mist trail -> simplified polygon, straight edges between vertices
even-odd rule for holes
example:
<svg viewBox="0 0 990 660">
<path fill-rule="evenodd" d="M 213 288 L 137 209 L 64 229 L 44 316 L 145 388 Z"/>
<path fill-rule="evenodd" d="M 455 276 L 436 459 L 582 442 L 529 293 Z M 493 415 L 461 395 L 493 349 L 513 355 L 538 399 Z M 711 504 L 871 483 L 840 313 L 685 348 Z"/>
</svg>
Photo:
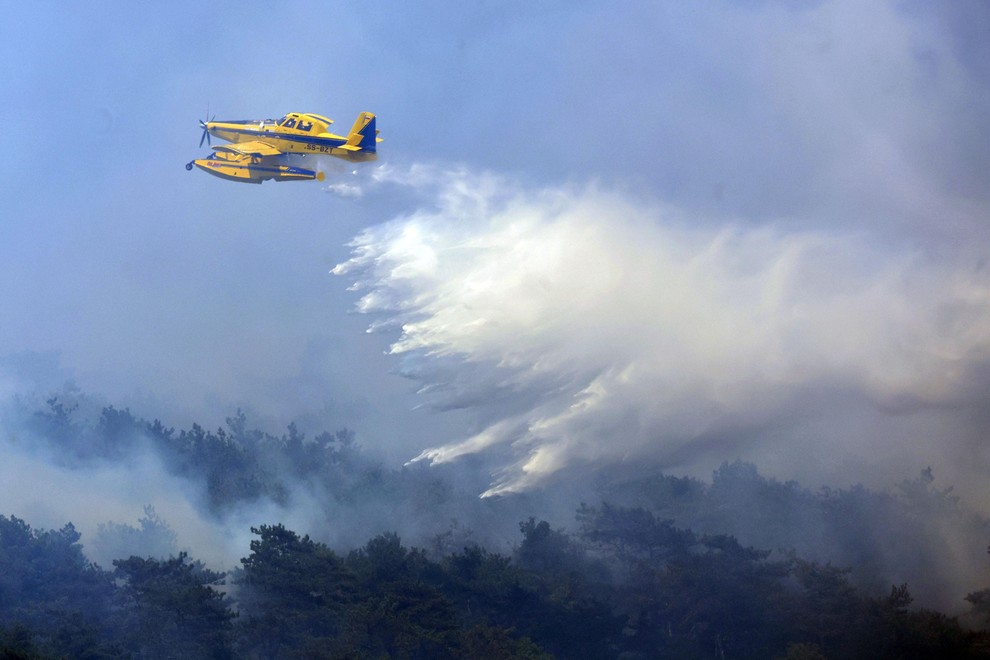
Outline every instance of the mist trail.
<svg viewBox="0 0 990 660">
<path fill-rule="evenodd" d="M 990 356 L 990 271 L 976 264 L 936 259 L 912 248 L 874 248 L 863 235 L 816 230 L 788 231 L 775 225 L 699 222 L 674 207 L 633 199 L 595 186 L 532 189 L 490 174 L 415 165 L 407 170 L 379 169 L 376 178 L 424 192 L 427 201 L 417 210 L 361 232 L 352 242 L 352 256 L 332 272 L 352 279 L 360 297 L 356 309 L 375 316 L 370 329 L 390 329 L 398 335 L 391 348 L 434 406 L 469 408 L 479 421 L 478 433 L 424 451 L 413 459 L 442 464 L 468 454 L 497 451 L 504 464 L 487 495 L 524 490 L 566 468 L 647 459 L 661 465 L 684 464 L 717 441 L 814 421 L 805 441 L 838 453 L 855 451 L 889 424 L 893 435 L 904 434 L 903 418 L 970 405 Z M 959 420 L 937 427 L 945 445 L 968 442 L 974 430 Z M 820 418 L 845 411 L 849 419 L 830 428 Z M 916 428 L 929 432 L 932 425 L 915 418 Z M 900 446 L 924 441 L 914 436 Z"/>
</svg>

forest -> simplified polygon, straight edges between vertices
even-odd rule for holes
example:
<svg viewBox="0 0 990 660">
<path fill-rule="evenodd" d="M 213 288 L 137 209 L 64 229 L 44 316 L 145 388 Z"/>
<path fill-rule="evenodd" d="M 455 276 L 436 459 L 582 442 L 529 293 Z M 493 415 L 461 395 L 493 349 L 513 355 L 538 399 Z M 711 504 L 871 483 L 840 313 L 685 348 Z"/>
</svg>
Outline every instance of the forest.
<svg viewBox="0 0 990 660">
<path fill-rule="evenodd" d="M 220 526 L 237 508 L 269 501 L 276 511 L 316 505 L 312 529 L 293 529 L 278 518 L 250 527 L 250 545 L 232 568 L 208 566 L 152 506 L 146 505 L 137 525 L 108 521 L 86 539 L 69 520 L 60 529 L 38 529 L 16 511 L 0 511 L 0 655 L 12 658 L 656 658 L 990 658 L 990 592 L 987 520 L 971 511 L 926 468 L 884 492 L 861 487 L 813 490 L 762 476 L 750 463 L 727 463 L 717 467 L 710 482 L 658 473 L 600 477 L 583 487 L 479 500 L 479 468 L 388 467 L 363 449 L 347 429 L 307 436 L 293 425 L 277 436 L 255 428 L 240 410 L 213 432 L 196 425 L 181 431 L 107 405 L 88 416 L 70 396 L 52 396 L 38 410 L 23 401 L 5 409 L 6 429 L 17 428 L 19 451 L 35 452 L 71 471 L 95 464 L 129 466 L 136 456 L 153 455 L 170 474 L 187 479 L 197 506 Z M 971 556 L 978 565 L 976 577 L 958 569 Z M 946 556 L 948 545 L 966 550 Z"/>
</svg>

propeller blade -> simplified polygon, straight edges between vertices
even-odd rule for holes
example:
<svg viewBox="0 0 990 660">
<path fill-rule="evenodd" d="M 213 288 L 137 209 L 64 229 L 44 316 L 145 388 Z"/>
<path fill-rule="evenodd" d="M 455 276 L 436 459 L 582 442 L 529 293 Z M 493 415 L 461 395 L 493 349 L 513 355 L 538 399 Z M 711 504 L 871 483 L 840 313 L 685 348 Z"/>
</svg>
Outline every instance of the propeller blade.
<svg viewBox="0 0 990 660">
<path fill-rule="evenodd" d="M 207 122 L 200 120 L 200 124 L 203 129 L 203 134 L 200 141 L 199 146 L 201 147 L 205 139 L 208 145 L 211 145 L 210 135 Z"/>
</svg>

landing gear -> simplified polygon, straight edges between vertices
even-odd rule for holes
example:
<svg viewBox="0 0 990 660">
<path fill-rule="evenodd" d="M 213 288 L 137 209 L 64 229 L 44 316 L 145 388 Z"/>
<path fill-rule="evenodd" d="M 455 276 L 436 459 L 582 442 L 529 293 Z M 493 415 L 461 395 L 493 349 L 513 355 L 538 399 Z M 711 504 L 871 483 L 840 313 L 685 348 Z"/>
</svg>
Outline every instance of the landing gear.
<svg viewBox="0 0 990 660">
<path fill-rule="evenodd" d="M 191 171 L 193 167 L 193 162 L 191 161 L 185 165 L 185 169 L 188 171 Z"/>
</svg>

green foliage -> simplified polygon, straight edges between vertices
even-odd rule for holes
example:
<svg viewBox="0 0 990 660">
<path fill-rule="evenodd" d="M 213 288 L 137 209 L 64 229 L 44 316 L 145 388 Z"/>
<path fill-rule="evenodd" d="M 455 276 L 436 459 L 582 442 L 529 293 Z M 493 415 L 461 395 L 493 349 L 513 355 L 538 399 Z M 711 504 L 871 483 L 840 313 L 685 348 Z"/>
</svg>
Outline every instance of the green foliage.
<svg viewBox="0 0 990 660">
<path fill-rule="evenodd" d="M 436 563 L 421 551 L 404 547 L 396 534 L 382 534 L 368 541 L 365 546 L 342 559 L 321 544 L 276 525 L 253 529 L 260 538 L 252 542 L 252 555 L 242 560 L 244 567 L 238 578 L 243 652 L 257 652 L 266 657 L 285 657 L 306 654 L 323 657 L 343 657 L 350 653 L 363 657 L 436 658 L 479 657 L 547 658 L 534 641 L 514 631 L 542 627 L 560 619 L 561 607 L 521 584 L 522 573 L 511 566 L 511 560 L 474 547 Z M 569 648 L 578 652 L 577 645 L 568 640 Z M 581 622 L 575 614 L 572 629 Z M 557 629 L 553 638 L 565 636 Z"/>
<path fill-rule="evenodd" d="M 946 600 L 947 584 L 959 584 L 959 565 L 978 566 L 980 552 L 990 531 L 990 521 L 968 510 L 950 488 L 938 488 L 931 468 L 921 470 L 917 478 L 903 481 L 888 492 L 871 490 L 859 485 L 844 489 L 823 488 L 814 493 L 792 481 L 782 482 L 760 475 L 754 465 L 738 461 L 722 464 L 714 473 L 710 486 L 689 478 L 660 475 L 602 486 L 602 498 L 630 510 L 642 509 L 677 527 L 691 529 L 700 534 L 730 534 L 746 545 L 769 550 L 792 550 L 805 559 L 849 567 L 851 582 L 871 595 L 881 595 L 890 584 L 909 581 L 913 591 L 924 603 L 955 607 L 955 603 Z M 954 553 L 963 553 L 958 561 L 945 561 L 945 538 L 955 540 Z"/>
<path fill-rule="evenodd" d="M 786 660 L 828 660 L 818 645 L 806 643 L 790 643 L 787 648 Z"/>
<path fill-rule="evenodd" d="M 768 552 L 743 547 L 731 536 L 698 534 L 675 527 L 644 510 L 601 505 L 581 508 L 582 535 L 616 568 L 610 601 L 615 609 L 626 614 L 627 622 L 621 645 L 630 652 L 647 658 L 659 653 L 679 657 L 760 657 L 899 658 L 961 657 L 974 651 L 977 638 L 964 632 L 955 620 L 930 611 L 909 609 L 912 599 L 906 585 L 894 586 L 885 598 L 865 597 L 850 584 L 848 569 L 804 561 L 793 555 L 772 561 Z"/>
<path fill-rule="evenodd" d="M 312 647 L 318 640 L 336 638 L 342 631 L 343 611 L 353 603 L 356 578 L 337 555 L 323 544 L 314 542 L 307 536 L 302 537 L 280 525 L 264 525 L 250 530 L 261 538 L 251 541 L 251 554 L 242 560 L 243 569 L 236 578 L 242 615 L 242 647 L 257 649 L 266 657 L 278 657 L 295 650 Z"/>
<path fill-rule="evenodd" d="M 613 598 L 620 610 L 627 614 L 626 643 L 637 652 L 649 654 L 651 649 L 663 649 L 674 655 L 694 653 L 699 648 L 717 649 L 718 653 L 739 657 L 768 657 L 783 640 L 779 624 L 786 606 L 782 581 L 787 572 L 784 564 L 766 561 L 767 553 L 741 547 L 733 538 L 725 536 L 698 536 L 689 530 L 682 530 L 642 509 L 626 509 L 605 504 L 598 508 L 583 506 L 579 512 L 583 536 L 616 566 L 616 574 L 625 577 L 613 586 Z"/>
<path fill-rule="evenodd" d="M 223 584 L 224 575 L 204 568 L 201 564 L 188 561 L 187 553 L 180 553 L 177 557 L 161 560 L 133 556 L 125 560 L 114 560 L 114 576 L 122 583 L 116 594 L 123 615 L 120 624 L 120 634 L 126 645 L 145 657 L 200 657 L 221 658 L 230 656 L 231 621 L 234 616 L 227 606 L 226 597 L 213 587 Z"/>
<path fill-rule="evenodd" d="M 965 631 L 954 619 L 930 610 L 914 609 L 907 585 L 893 586 L 885 597 L 866 597 L 850 584 L 848 570 L 804 560 L 792 554 L 775 559 L 723 535 L 698 535 L 640 510 L 604 505 L 580 508 L 581 533 L 575 537 L 531 517 L 519 525 L 523 537 L 514 558 L 496 554 L 475 545 L 433 561 L 421 550 L 404 546 L 396 533 L 381 534 L 346 556 L 280 525 L 261 525 L 235 578 L 237 617 L 223 587 L 224 575 L 206 569 L 183 553 L 165 560 L 133 556 L 115 561 L 112 575 L 85 560 L 72 525 L 56 531 L 35 531 L 21 519 L 0 516 L 0 651 L 7 657 L 242 657 L 547 658 L 551 657 L 820 658 L 921 658 L 986 657 L 985 636 Z"/>
<path fill-rule="evenodd" d="M 543 651 L 527 637 L 518 638 L 511 635 L 511 630 L 484 625 L 478 625 L 466 632 L 461 650 L 464 658 L 484 658 L 494 660 L 551 660 L 554 656 Z"/>
<path fill-rule="evenodd" d="M 135 418 L 129 411 L 106 407 L 91 426 L 78 419 L 74 397 L 50 397 L 47 409 L 26 417 L 27 426 L 67 465 L 90 460 L 126 460 L 139 451 L 154 451 L 169 471 L 194 483 L 210 511 L 218 515 L 262 498 L 285 503 L 300 485 L 320 494 L 328 519 L 342 513 L 368 543 L 344 555 L 278 524 L 259 526 L 229 590 L 220 575 L 175 552 L 176 536 L 150 507 L 137 526 L 102 524 L 95 541 L 116 558 L 112 574 L 85 559 L 74 527 L 39 532 L 20 519 L 0 517 L 0 654 L 15 657 L 184 657 L 609 658 L 857 658 L 988 657 L 987 634 L 966 631 L 953 617 L 915 606 L 906 583 L 931 589 L 940 579 L 930 568 L 942 526 L 972 529 L 974 538 L 990 530 L 985 521 L 967 514 L 949 488 L 935 488 L 930 469 L 885 494 L 859 487 L 815 493 L 761 476 L 754 466 L 737 462 L 719 467 L 710 486 L 693 479 L 658 475 L 601 488 L 614 501 L 579 508 L 575 535 L 529 515 L 535 496 L 482 502 L 461 498 L 444 468 L 386 469 L 359 451 L 349 430 L 307 438 L 294 423 L 279 437 L 251 428 L 241 410 L 213 433 L 197 425 L 181 431 Z M 397 533 L 380 533 L 360 516 L 387 508 L 395 520 L 455 521 L 446 533 L 435 535 L 431 554 L 403 544 Z M 510 557 L 478 545 L 476 534 L 521 507 L 520 542 Z M 969 594 L 976 624 L 990 629 L 990 589 Z M 894 581 L 883 572 L 894 565 L 907 575 Z M 471 521 L 473 529 L 459 527 L 457 516 Z"/>
<path fill-rule="evenodd" d="M 78 541 L 80 536 L 70 523 L 59 530 L 40 531 L 32 529 L 24 520 L 0 515 L 0 624 L 14 627 L 5 633 L 4 644 L 18 652 L 62 655 L 74 657 L 115 654 L 110 625 L 114 585 L 109 575 L 85 559 Z"/>
<path fill-rule="evenodd" d="M 177 554 L 177 535 L 157 513 L 152 505 L 145 505 L 144 516 L 138 520 L 138 527 L 122 523 L 110 522 L 98 525 L 97 532 L 89 548 L 89 555 L 108 566 L 112 565 L 113 559 L 133 556 L 162 558 Z"/>
<path fill-rule="evenodd" d="M 990 588 L 970 593 L 966 596 L 966 600 L 971 604 L 973 614 L 984 629 L 990 631 Z"/>
<path fill-rule="evenodd" d="M 43 657 L 34 641 L 36 634 L 28 628 L 22 624 L 15 624 L 10 627 L 0 625 L 0 658 L 7 660 L 30 660 Z"/>
<path fill-rule="evenodd" d="M 118 458 L 127 454 L 142 436 L 143 424 L 131 414 L 128 408 L 122 411 L 116 410 L 112 405 L 103 409 L 93 434 L 95 451 L 102 457 L 109 458 Z"/>
<path fill-rule="evenodd" d="M 80 433 L 80 428 L 72 419 L 73 412 L 78 408 L 77 404 L 66 404 L 59 400 L 58 396 L 52 396 L 46 400 L 49 409 L 35 412 L 32 419 L 33 430 L 45 437 L 55 438 L 65 446 L 71 446 L 76 438 Z"/>
</svg>

